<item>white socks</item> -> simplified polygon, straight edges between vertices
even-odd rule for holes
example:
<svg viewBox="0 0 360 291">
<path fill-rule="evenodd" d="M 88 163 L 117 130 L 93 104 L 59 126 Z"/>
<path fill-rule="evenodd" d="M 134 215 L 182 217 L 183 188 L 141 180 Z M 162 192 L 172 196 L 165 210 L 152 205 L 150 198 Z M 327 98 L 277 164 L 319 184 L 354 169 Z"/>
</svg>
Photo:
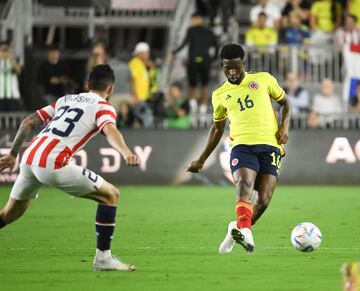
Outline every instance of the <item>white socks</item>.
<svg viewBox="0 0 360 291">
<path fill-rule="evenodd" d="M 111 257 L 111 252 L 110 248 L 109 250 L 100 251 L 102 250 L 96 249 L 96 258 L 100 260 L 104 260 L 110 257 Z"/>
</svg>

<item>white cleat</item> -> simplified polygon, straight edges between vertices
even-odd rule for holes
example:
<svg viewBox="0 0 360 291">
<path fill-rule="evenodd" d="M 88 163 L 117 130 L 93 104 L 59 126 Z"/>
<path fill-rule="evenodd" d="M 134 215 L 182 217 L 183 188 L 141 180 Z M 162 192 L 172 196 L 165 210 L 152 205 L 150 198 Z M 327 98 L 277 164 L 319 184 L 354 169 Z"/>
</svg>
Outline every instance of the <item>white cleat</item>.
<svg viewBox="0 0 360 291">
<path fill-rule="evenodd" d="M 112 256 L 102 259 L 95 257 L 93 264 L 94 271 L 132 271 L 136 270 L 136 269 L 135 265 L 131 264 L 127 264 L 122 262 L 117 258 L 113 256 Z"/>
<path fill-rule="evenodd" d="M 224 239 L 220 245 L 219 249 L 219 253 L 222 254 L 230 254 L 234 246 L 235 242 L 235 241 L 232 236 L 232 230 L 235 228 L 237 228 L 237 222 L 235 221 L 231 221 L 228 226 L 227 234 L 226 235 Z"/>
<path fill-rule="evenodd" d="M 239 244 L 243 246 L 246 251 L 251 253 L 252 252 L 254 251 L 255 246 L 252 234 L 252 231 L 248 228 L 243 228 L 237 229 L 239 228 L 233 228 L 231 232 L 232 238 Z"/>
</svg>

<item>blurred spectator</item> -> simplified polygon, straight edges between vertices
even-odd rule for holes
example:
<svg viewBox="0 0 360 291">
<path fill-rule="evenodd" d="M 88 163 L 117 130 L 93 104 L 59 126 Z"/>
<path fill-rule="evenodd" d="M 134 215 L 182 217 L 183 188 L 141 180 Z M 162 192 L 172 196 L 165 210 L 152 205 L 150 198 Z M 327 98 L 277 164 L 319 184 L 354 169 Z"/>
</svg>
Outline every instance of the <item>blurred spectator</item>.
<svg viewBox="0 0 360 291">
<path fill-rule="evenodd" d="M 290 23 L 290 14 L 294 12 L 295 13 L 300 16 L 301 22 L 304 25 L 309 26 L 310 10 L 311 5 L 307 1 L 297 0 L 288 0 L 287 4 L 285 6 L 282 11 L 282 26 L 288 26 Z"/>
<path fill-rule="evenodd" d="M 279 28 L 280 26 L 281 15 L 280 10 L 278 7 L 268 2 L 268 0 L 258 0 L 258 5 L 255 6 L 251 8 L 250 13 L 250 21 L 253 26 L 257 25 L 258 17 L 260 13 L 265 13 L 267 16 L 266 22 L 266 26 L 272 28 Z"/>
<path fill-rule="evenodd" d="M 88 60 L 87 65 L 87 72 L 91 72 L 90 71 L 94 66 L 102 64 L 107 64 L 109 60 L 109 55 L 105 44 L 101 42 L 97 43 L 93 46 L 91 55 Z"/>
<path fill-rule="evenodd" d="M 191 120 L 189 114 L 189 103 L 188 99 L 183 95 L 180 84 L 175 83 L 170 86 L 168 93 L 166 94 L 165 111 L 166 123 L 166 127 L 171 128 L 177 128 L 186 129 L 191 127 Z"/>
<path fill-rule="evenodd" d="M 119 107 L 117 119 L 117 127 L 120 128 L 140 128 L 143 126 L 143 122 L 141 118 L 137 116 L 133 109 L 131 107 L 130 103 L 126 101 L 121 101 L 119 105 Z"/>
<path fill-rule="evenodd" d="M 329 79 L 326 79 L 322 81 L 321 86 L 321 93 L 319 94 L 315 94 L 313 102 L 312 111 L 313 111 L 320 114 L 326 114 L 341 113 L 342 111 L 342 106 L 340 96 L 339 97 L 336 93 L 335 95 L 335 89 L 334 82 Z"/>
<path fill-rule="evenodd" d="M 150 89 L 149 76 L 148 72 L 147 67 L 149 61 L 150 53 L 150 48 L 148 44 L 144 42 L 141 42 L 136 45 L 133 53 L 133 57 L 128 64 L 131 75 L 130 78 L 130 82 L 131 104 L 136 108 L 138 108 L 146 106 L 146 102 L 150 97 Z"/>
<path fill-rule="evenodd" d="M 340 25 L 341 21 L 341 17 L 342 9 L 340 4 L 335 0 L 318 0 L 312 4 L 310 12 L 310 22 L 311 34 L 309 44 L 315 46 L 309 50 L 309 59 L 310 63 L 315 64 L 322 64 L 326 62 L 331 60 L 332 56 L 331 52 L 323 49 L 323 47 L 332 43 L 333 39 L 333 33 L 336 28 Z"/>
<path fill-rule="evenodd" d="M 47 60 L 41 64 L 38 72 L 38 83 L 40 95 L 47 104 L 51 104 L 66 93 L 68 93 L 66 87 L 69 83 L 68 69 L 65 63 L 60 60 L 60 50 L 56 47 L 49 47 L 48 53 Z"/>
<path fill-rule="evenodd" d="M 20 110 L 22 106 L 20 96 L 20 92 L 18 78 L 21 72 L 21 67 L 16 61 L 13 57 L 11 51 L 10 44 L 6 42 L 1 42 L 0 45 L 0 111 L 13 111 Z"/>
<path fill-rule="evenodd" d="M 156 127 L 160 126 L 161 127 L 163 126 L 164 110 L 164 93 L 159 89 L 160 75 L 160 70 L 161 62 L 159 58 L 155 60 L 151 58 L 148 63 L 149 87 L 150 85 L 150 98 L 148 102 L 153 114 L 154 120 L 154 126 Z"/>
<path fill-rule="evenodd" d="M 356 113 L 360 113 L 360 82 L 358 82 L 356 88 L 356 94 L 350 99 L 349 110 L 351 112 Z"/>
<path fill-rule="evenodd" d="M 147 66 L 149 65 L 150 55 L 150 48 L 148 44 L 144 42 L 141 42 L 136 45 L 133 53 L 134 57 L 130 61 L 128 65 L 131 74 L 130 81 L 131 105 L 134 109 L 134 113 L 142 119 L 143 125 L 144 128 L 148 128 L 153 127 L 154 123 L 154 118 L 153 113 L 148 102 L 150 101 L 151 94 L 150 93 L 150 82 L 148 70 Z"/>
<path fill-rule="evenodd" d="M 310 27 L 313 33 L 312 34 L 313 43 L 328 42 L 333 38 L 331 34 L 341 23 L 341 19 L 342 9 L 341 5 L 334 0 L 318 0 L 313 3 L 311 7 L 310 22 Z"/>
<path fill-rule="evenodd" d="M 314 96 L 313 101 L 312 111 L 317 113 L 321 115 L 325 115 L 337 113 L 341 113 L 343 111 L 342 108 L 342 104 L 340 96 L 338 96 L 335 92 L 335 87 L 333 81 L 329 79 L 324 79 L 321 85 L 321 93 Z"/>
<path fill-rule="evenodd" d="M 321 93 L 315 95 L 313 99 L 312 112 L 310 112 L 307 119 L 307 123 L 308 127 L 313 128 L 326 128 L 335 122 L 336 122 L 337 118 L 334 114 L 342 113 L 343 109 L 342 102 L 340 96 L 335 94 L 335 89 L 333 81 L 329 79 L 324 79 L 321 86 Z"/>
<path fill-rule="evenodd" d="M 255 22 L 257 23 L 247 30 L 245 38 L 246 42 L 246 45 L 251 46 L 267 46 L 276 45 L 278 41 L 278 35 L 276 30 L 272 28 L 266 26 L 267 20 L 266 22 L 267 16 L 264 12 L 260 12 L 258 16 L 258 20 Z"/>
<path fill-rule="evenodd" d="M 348 3 L 348 13 L 352 14 L 352 15 L 356 16 L 357 20 L 356 21 L 356 25 L 359 26 L 360 26 L 360 0 L 349 0 Z"/>
<path fill-rule="evenodd" d="M 159 59 L 155 60 L 153 58 L 149 58 L 148 65 L 147 64 L 149 80 L 150 94 L 151 97 L 158 93 L 159 92 L 160 72 L 160 61 Z"/>
<path fill-rule="evenodd" d="M 307 117 L 307 126 L 310 128 L 314 128 L 312 129 L 318 128 L 322 125 L 321 122 L 321 120 L 319 114 L 315 112 L 310 112 Z"/>
<path fill-rule="evenodd" d="M 289 16 L 290 22 L 289 20 L 289 25 L 283 29 L 282 29 L 281 33 L 283 40 L 285 44 L 295 45 L 299 45 L 306 44 L 307 43 L 310 36 L 310 34 L 307 28 L 303 25 L 301 25 L 301 19 L 297 12 L 291 12 Z"/>
<path fill-rule="evenodd" d="M 297 73 L 293 72 L 291 72 L 287 74 L 286 81 L 286 86 L 284 89 L 288 96 L 290 100 L 292 107 L 292 112 L 296 114 L 297 113 L 304 113 L 309 112 L 310 108 L 310 96 L 308 91 L 300 86 L 300 82 Z"/>
<path fill-rule="evenodd" d="M 344 26 L 337 29 L 335 35 L 335 41 L 338 45 L 342 46 L 345 45 L 349 45 L 353 43 L 358 44 L 360 43 L 360 28 L 356 26 L 356 22 L 357 20 L 356 16 L 352 15 L 347 15 L 345 18 Z"/>
<path fill-rule="evenodd" d="M 215 23 L 215 22 L 216 17 L 217 19 L 219 7 L 220 8 L 221 14 L 221 20 L 222 32 L 226 34 L 228 31 L 228 26 L 230 17 L 233 15 L 234 9 L 234 0 L 209 0 L 207 1 L 208 5 L 209 9 L 208 8 L 210 23 L 211 27 L 214 27 Z"/>
<path fill-rule="evenodd" d="M 200 114 L 204 114 L 207 112 L 208 98 L 208 85 L 210 73 L 210 66 L 212 61 L 215 60 L 218 52 L 218 46 L 214 33 L 204 25 L 204 18 L 199 13 L 195 12 L 192 16 L 191 21 L 191 26 L 187 31 L 184 39 L 178 48 L 174 49 L 168 61 L 172 59 L 176 53 L 183 49 L 187 44 L 189 47 L 187 69 L 187 73 L 189 85 L 189 94 L 191 111 L 193 112 L 197 111 L 197 106 L 196 89 L 199 79 L 201 84 L 201 91 L 200 96 L 201 104 L 199 110 Z M 210 53 L 212 49 L 213 54 Z"/>
</svg>

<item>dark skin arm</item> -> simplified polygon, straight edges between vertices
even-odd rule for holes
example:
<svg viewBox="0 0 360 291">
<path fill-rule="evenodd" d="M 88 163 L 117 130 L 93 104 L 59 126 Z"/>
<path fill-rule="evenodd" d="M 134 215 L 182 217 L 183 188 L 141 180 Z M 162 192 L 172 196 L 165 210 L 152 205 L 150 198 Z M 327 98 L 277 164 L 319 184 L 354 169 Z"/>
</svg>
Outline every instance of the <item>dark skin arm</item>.
<svg viewBox="0 0 360 291">
<path fill-rule="evenodd" d="M 42 124 L 43 124 L 43 122 L 40 118 L 37 113 L 34 113 L 29 116 L 25 118 L 22 122 L 18 131 L 16 135 L 11 149 L 10 154 L 6 155 L 1 158 L 0 159 L 0 172 L 7 168 L 11 169 L 15 166 L 16 158 L 20 149 L 22 145 L 34 128 Z"/>
<path fill-rule="evenodd" d="M 284 98 L 277 102 L 281 107 L 281 123 L 277 132 L 276 133 L 276 137 L 279 145 L 288 143 L 289 131 L 289 123 L 291 115 L 291 104 L 286 94 Z"/>
<path fill-rule="evenodd" d="M 210 129 L 208 137 L 206 146 L 203 152 L 197 160 L 193 161 L 189 167 L 188 167 L 187 171 L 194 173 L 198 173 L 202 168 L 205 162 L 210 155 L 216 147 L 220 140 L 223 134 L 225 128 L 226 122 L 226 120 L 225 120 L 218 122 L 214 122 L 211 128 Z"/>
</svg>

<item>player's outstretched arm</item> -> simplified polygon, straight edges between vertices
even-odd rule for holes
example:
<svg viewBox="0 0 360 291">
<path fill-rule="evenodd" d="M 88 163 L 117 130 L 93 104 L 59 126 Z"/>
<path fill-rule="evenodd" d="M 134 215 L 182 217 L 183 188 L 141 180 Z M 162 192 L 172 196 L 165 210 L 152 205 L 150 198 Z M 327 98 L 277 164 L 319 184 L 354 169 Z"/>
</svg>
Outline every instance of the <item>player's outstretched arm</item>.
<svg viewBox="0 0 360 291">
<path fill-rule="evenodd" d="M 188 167 L 187 171 L 194 173 L 198 173 L 202 168 L 205 162 L 210 155 L 216 147 L 220 140 L 223 134 L 225 127 L 226 123 L 226 119 L 218 122 L 214 122 L 209 132 L 209 133 L 206 146 L 203 152 L 197 160 L 193 161 L 189 167 Z"/>
<path fill-rule="evenodd" d="M 116 126 L 112 123 L 108 123 L 103 127 L 103 131 L 106 136 L 109 143 L 109 144 L 123 156 L 127 164 L 127 165 L 134 166 L 138 166 L 140 162 L 139 157 L 131 152 L 131 151 L 127 146 L 124 139 L 122 134 L 117 130 Z"/>
<path fill-rule="evenodd" d="M 22 122 L 19 129 L 18 130 L 16 135 L 11 149 L 10 154 L 4 156 L 4 157 L 0 158 L 0 172 L 7 168 L 8 168 L 12 169 L 14 167 L 19 150 L 31 131 L 36 127 L 44 123 L 43 122 L 37 113 L 33 113 L 25 118 Z"/>
<path fill-rule="evenodd" d="M 286 95 L 278 102 L 281 106 L 281 123 L 278 130 L 276 134 L 276 139 L 277 137 L 278 144 L 286 144 L 288 140 L 289 134 L 289 126 L 291 115 L 291 105 L 288 97 Z"/>
</svg>

